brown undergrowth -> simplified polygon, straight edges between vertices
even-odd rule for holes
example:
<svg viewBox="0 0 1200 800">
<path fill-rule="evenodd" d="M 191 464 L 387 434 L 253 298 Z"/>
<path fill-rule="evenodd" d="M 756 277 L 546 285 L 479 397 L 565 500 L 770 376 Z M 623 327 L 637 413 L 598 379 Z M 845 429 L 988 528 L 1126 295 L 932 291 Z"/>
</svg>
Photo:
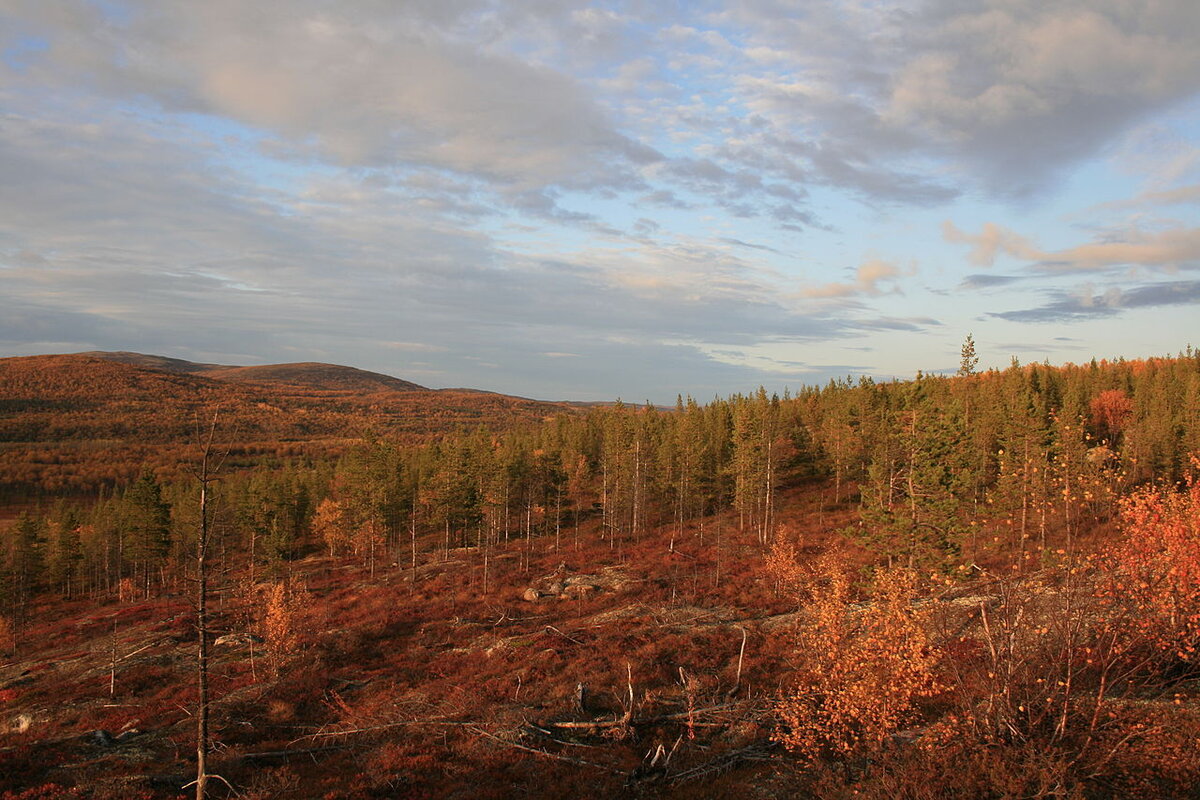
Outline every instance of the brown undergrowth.
<svg viewBox="0 0 1200 800">
<path fill-rule="evenodd" d="M 821 506 L 827 486 L 793 487 L 773 551 L 729 514 L 705 519 L 668 546 L 669 536 L 655 530 L 618 547 L 589 526 L 578 539 L 517 541 L 486 553 L 477 548 L 425 549 L 415 576 L 403 558 L 374 572 L 351 558 L 309 557 L 256 584 L 240 571 L 227 572 L 210 605 L 223 643 L 213 647 L 213 769 L 247 798 L 299 797 L 777 797 L 976 798 L 1188 796 L 1200 773 L 1196 755 L 1200 721 L 1191 661 L 1161 647 L 1176 593 L 1116 594 L 1100 579 L 1115 569 L 1107 562 L 1063 556 L 1035 571 L 990 569 L 968 580 L 935 572 L 871 570 L 871 558 L 840 535 L 854 508 Z M 192 611 L 183 596 L 126 602 L 38 601 L 14 654 L 0 668 L 0 797 L 176 797 L 193 767 Z M 593 587 L 525 600 L 527 587 L 558 583 Z M 1134 552 L 1140 565 L 1161 555 L 1144 542 Z M 1155 607 L 1167 616 L 1146 622 Z"/>
</svg>

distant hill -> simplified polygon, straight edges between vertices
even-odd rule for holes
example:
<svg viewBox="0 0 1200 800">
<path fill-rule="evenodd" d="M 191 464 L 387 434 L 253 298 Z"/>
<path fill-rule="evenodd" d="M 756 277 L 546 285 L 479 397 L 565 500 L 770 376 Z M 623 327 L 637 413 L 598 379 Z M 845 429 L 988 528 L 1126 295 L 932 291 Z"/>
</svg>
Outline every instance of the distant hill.
<svg viewBox="0 0 1200 800">
<path fill-rule="evenodd" d="M 381 437 L 409 444 L 428 441 L 452 430 L 481 426 L 497 430 L 534 423 L 560 413 L 579 413 L 568 405 L 463 389 L 432 390 L 394 377 L 338 365 L 307 363 L 246 367 L 205 364 L 138 353 L 85 353 L 0 359 L 0 496 L 23 496 L 31 492 L 90 491 L 130 480 L 146 465 L 169 473 L 187 460 L 197 437 L 197 426 L 215 413 L 224 436 L 236 443 L 242 467 L 268 459 L 330 456 L 365 437 Z"/>
<path fill-rule="evenodd" d="M 95 351 L 79 354 L 146 368 L 193 375 L 201 375 L 223 381 L 266 384 L 282 384 L 320 390 L 368 392 L 383 391 L 428 391 L 426 387 L 390 376 L 346 366 L 313 362 L 265 365 L 261 366 L 232 366 L 192 362 L 186 360 L 128 352 L 112 352 Z"/>
<path fill-rule="evenodd" d="M 89 351 L 74 355 L 92 357 L 139 367 L 189 374 L 202 373 L 212 369 L 222 369 L 221 365 L 198 363 L 175 358 L 124 351 Z"/>
<path fill-rule="evenodd" d="M 268 384 L 284 384 L 330 390 L 345 390 L 365 392 L 384 391 L 429 391 L 426 387 L 390 376 L 350 367 L 320 363 L 307 362 L 301 363 L 258 366 L 217 368 L 203 374 L 221 380 Z"/>
</svg>

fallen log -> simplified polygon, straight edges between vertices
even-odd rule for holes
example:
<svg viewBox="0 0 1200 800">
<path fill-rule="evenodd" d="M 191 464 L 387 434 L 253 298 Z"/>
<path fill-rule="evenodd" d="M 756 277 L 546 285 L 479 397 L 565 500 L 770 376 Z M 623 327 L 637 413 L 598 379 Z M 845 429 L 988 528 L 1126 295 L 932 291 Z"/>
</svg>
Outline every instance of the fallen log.
<svg viewBox="0 0 1200 800">
<path fill-rule="evenodd" d="M 722 711 L 733 710 L 735 706 L 719 705 L 710 707 L 634 719 L 628 715 L 618 718 L 605 720 L 542 722 L 539 726 L 563 729 L 585 730 L 592 729 L 601 730 L 625 725 L 634 726 L 652 725 L 682 720 Z M 722 727 L 731 723 L 727 722 L 703 722 L 693 721 L 693 725 L 700 727 Z"/>
<path fill-rule="evenodd" d="M 606 765 L 554 753 L 538 748 L 531 747 L 502 739 L 481 728 L 472 726 L 471 730 L 499 744 L 526 752 L 577 766 L 583 766 L 601 770 L 617 775 L 624 775 L 623 771 Z"/>
<path fill-rule="evenodd" d="M 743 761 L 760 761 L 769 760 L 770 751 L 777 745 L 773 742 L 766 743 L 756 743 L 744 748 L 723 754 L 705 763 L 684 771 L 667 776 L 666 780 L 670 783 L 675 784 L 685 783 L 710 777 L 723 773 L 733 768 Z"/>
<path fill-rule="evenodd" d="M 243 754 L 238 756 L 238 760 L 253 762 L 285 760 L 295 756 L 314 756 L 321 753 L 350 749 L 350 745 L 333 745 L 327 746 L 270 751 Z"/>
</svg>

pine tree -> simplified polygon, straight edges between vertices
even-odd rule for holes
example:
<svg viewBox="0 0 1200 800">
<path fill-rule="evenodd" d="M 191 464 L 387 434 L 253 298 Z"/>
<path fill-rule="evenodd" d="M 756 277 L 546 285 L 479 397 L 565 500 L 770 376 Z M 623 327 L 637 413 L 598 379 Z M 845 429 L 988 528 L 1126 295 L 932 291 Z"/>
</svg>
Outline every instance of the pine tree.
<svg viewBox="0 0 1200 800">
<path fill-rule="evenodd" d="M 135 576 L 140 566 L 145 593 L 149 594 L 152 571 L 162 565 L 170 548 L 171 508 L 163 499 L 160 485 L 149 471 L 143 471 L 142 475 L 124 494 L 122 505 L 121 547 L 124 559 L 133 565 Z"/>
<path fill-rule="evenodd" d="M 72 591 L 79 578 L 84 558 L 81 536 L 81 522 L 75 509 L 61 506 L 55 514 L 55 518 L 50 527 L 51 532 L 47 562 L 47 577 L 56 589 L 68 597 L 72 597 Z"/>
<path fill-rule="evenodd" d="M 972 334 L 968 333 L 960 351 L 961 356 L 959 369 L 957 375 L 961 377 L 968 377 L 975 374 L 979 359 L 977 356 L 975 345 Z"/>
<path fill-rule="evenodd" d="M 944 408 L 944 392 L 939 394 L 939 381 L 918 374 L 917 379 L 904 387 L 903 407 L 897 439 L 897 460 L 879 461 L 879 452 L 870 470 L 869 490 L 864 491 L 863 514 L 868 542 L 888 558 L 900 557 L 909 568 L 921 563 L 942 563 L 961 552 L 962 519 L 959 513 L 962 489 L 954 468 L 953 458 L 962 434 Z"/>
<path fill-rule="evenodd" d="M 28 512 L 21 512 L 11 529 L 11 537 L 5 573 L 5 589 L 1 598 L 7 606 L 17 629 L 23 627 L 28 603 L 41 587 L 45 576 L 46 523 L 43 519 Z"/>
</svg>

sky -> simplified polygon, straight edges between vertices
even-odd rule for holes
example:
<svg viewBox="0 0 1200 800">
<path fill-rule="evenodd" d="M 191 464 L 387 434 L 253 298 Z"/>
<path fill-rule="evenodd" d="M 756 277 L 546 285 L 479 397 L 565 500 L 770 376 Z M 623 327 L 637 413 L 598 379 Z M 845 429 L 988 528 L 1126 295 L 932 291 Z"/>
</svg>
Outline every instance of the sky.
<svg viewBox="0 0 1200 800">
<path fill-rule="evenodd" d="M 545 399 L 672 402 L 678 393 L 696 397 L 818 384 L 849 375 L 887 379 L 956 369 L 965 335 L 973 335 L 982 368 L 1172 354 L 1200 342 L 1200 4 L 1194 0 L 1115 0 L 616 2 L 593 4 L 536 0 L 0 0 L 0 356 L 122 349 L 229 365 L 323 360 L 383 372 L 432 387 L 471 387 Z"/>
</svg>

